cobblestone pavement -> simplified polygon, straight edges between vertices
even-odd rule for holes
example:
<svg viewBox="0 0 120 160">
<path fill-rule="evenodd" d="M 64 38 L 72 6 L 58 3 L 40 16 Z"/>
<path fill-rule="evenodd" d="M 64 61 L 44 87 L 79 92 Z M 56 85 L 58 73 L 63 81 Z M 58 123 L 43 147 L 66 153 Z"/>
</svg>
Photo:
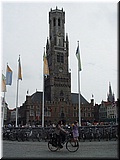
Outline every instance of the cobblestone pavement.
<svg viewBox="0 0 120 160">
<path fill-rule="evenodd" d="M 11 159 L 18 158 L 22 158 L 26 159 L 33 158 L 37 158 L 41 159 L 42 158 L 57 159 L 61 158 L 66 159 L 66 158 L 73 159 L 78 158 L 76 159 L 92 158 L 109 158 L 115 159 L 119 158 L 119 155 L 118 141 L 104 141 L 96 142 L 98 141 L 88 142 L 80 142 L 80 147 L 78 151 L 74 153 L 69 152 L 65 147 L 65 144 L 64 147 L 62 149 L 56 152 L 52 152 L 48 149 L 47 144 L 47 142 L 29 142 L 25 141 L 25 142 L 12 141 L 8 141 L 4 140 L 2 143 L 1 148 L 2 146 L 2 159 L 11 158 Z"/>
</svg>

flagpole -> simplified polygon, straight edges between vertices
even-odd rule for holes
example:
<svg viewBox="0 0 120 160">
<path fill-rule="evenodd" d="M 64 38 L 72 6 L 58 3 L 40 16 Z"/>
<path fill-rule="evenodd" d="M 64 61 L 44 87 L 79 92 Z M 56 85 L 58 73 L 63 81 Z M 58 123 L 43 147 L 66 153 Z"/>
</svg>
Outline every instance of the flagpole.
<svg viewBox="0 0 120 160">
<path fill-rule="evenodd" d="M 18 127 L 18 95 L 19 83 L 19 79 L 23 80 L 22 79 L 21 68 L 20 58 L 20 54 L 19 56 L 18 63 L 18 72 L 17 85 L 17 89 L 16 102 L 16 127 Z"/>
<path fill-rule="evenodd" d="M 115 102 L 116 110 L 116 126 L 117 124 L 117 106 Z"/>
<path fill-rule="evenodd" d="M 80 79 L 79 66 L 79 60 L 78 62 L 78 87 L 79 99 L 79 126 L 81 126 L 81 113 L 80 100 Z M 79 40 L 78 42 L 78 47 L 79 45 Z"/>
<path fill-rule="evenodd" d="M 43 56 L 43 91 L 42 104 L 42 127 L 44 127 L 44 55 Z M 44 53 L 45 55 L 45 46 L 44 48 Z"/>
<path fill-rule="evenodd" d="M 78 69 L 78 84 L 79 96 L 79 126 L 81 126 L 81 113 L 80 100 L 80 74 Z"/>
<path fill-rule="evenodd" d="M 18 91 L 19 83 L 19 79 L 17 79 L 17 89 L 16 102 L 16 127 L 18 127 L 18 122 L 17 124 L 18 118 Z"/>
<path fill-rule="evenodd" d="M 4 127 L 4 115 L 5 103 L 5 91 L 4 93 L 4 99 L 3 103 L 4 101 L 3 106 L 3 112 L 2 123 L 2 127 Z"/>
</svg>

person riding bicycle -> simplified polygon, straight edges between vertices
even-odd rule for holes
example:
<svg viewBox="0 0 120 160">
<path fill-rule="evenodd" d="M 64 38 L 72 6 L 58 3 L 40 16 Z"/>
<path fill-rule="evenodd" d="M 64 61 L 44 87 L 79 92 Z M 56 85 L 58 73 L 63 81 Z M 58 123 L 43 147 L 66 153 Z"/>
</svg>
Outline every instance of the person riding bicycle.
<svg viewBox="0 0 120 160">
<path fill-rule="evenodd" d="M 66 131 L 63 127 L 64 124 L 62 120 L 61 120 L 57 123 L 56 127 L 55 132 L 57 136 L 58 145 L 60 148 L 64 148 L 63 147 L 61 143 L 65 141 L 65 135 L 66 133 L 67 135 L 68 131 Z"/>
</svg>

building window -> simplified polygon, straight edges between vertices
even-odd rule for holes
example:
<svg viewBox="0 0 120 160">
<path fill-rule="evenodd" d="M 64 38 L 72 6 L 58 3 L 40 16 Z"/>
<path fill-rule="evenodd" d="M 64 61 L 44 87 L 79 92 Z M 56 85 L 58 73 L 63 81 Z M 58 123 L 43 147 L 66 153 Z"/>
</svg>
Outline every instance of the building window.
<svg viewBox="0 0 120 160">
<path fill-rule="evenodd" d="M 48 111 L 46 111 L 44 115 L 46 116 L 44 117 L 51 117 L 51 113 L 48 109 Z"/>
<path fill-rule="evenodd" d="M 55 107 L 55 113 L 57 111 Z"/>
<path fill-rule="evenodd" d="M 77 117 L 78 116 L 76 111 L 73 112 L 73 117 Z"/>
<path fill-rule="evenodd" d="M 58 20 L 58 26 L 60 26 L 60 17 Z"/>
<path fill-rule="evenodd" d="M 86 113 L 83 113 L 83 116 L 86 117 Z"/>
<path fill-rule="evenodd" d="M 34 106 L 30 106 L 30 109 L 34 109 Z"/>
<path fill-rule="evenodd" d="M 74 110 L 77 110 L 77 107 L 74 107 Z"/>
<path fill-rule="evenodd" d="M 60 96 L 64 96 L 63 91 L 62 89 L 60 92 Z"/>
<path fill-rule="evenodd" d="M 64 57 L 62 53 L 58 53 L 57 56 L 57 62 L 64 63 Z"/>
<path fill-rule="evenodd" d="M 70 109 L 68 107 L 68 113 L 70 113 Z"/>
<path fill-rule="evenodd" d="M 64 112 L 61 112 L 61 118 L 64 118 Z"/>
<path fill-rule="evenodd" d="M 56 20 L 57 19 L 53 18 L 53 26 L 56 26 Z"/>
<path fill-rule="evenodd" d="M 54 43 L 56 46 L 56 37 L 54 37 Z"/>
<path fill-rule="evenodd" d="M 30 110 L 30 116 L 34 116 L 34 110 Z"/>
<path fill-rule="evenodd" d="M 61 45 L 61 41 L 59 37 L 58 42 L 59 47 Z"/>
<path fill-rule="evenodd" d="M 40 110 L 38 108 L 36 111 L 36 116 L 40 116 Z"/>
<path fill-rule="evenodd" d="M 44 114 L 46 118 L 47 117 L 50 117 L 51 115 L 51 108 L 50 107 L 46 107 L 45 110 Z"/>
<path fill-rule="evenodd" d="M 39 104 L 37 107 L 36 105 L 36 109 L 40 109 L 40 108 Z"/>
<path fill-rule="evenodd" d="M 91 115 L 92 114 L 88 113 L 88 117 L 91 117 Z"/>
</svg>

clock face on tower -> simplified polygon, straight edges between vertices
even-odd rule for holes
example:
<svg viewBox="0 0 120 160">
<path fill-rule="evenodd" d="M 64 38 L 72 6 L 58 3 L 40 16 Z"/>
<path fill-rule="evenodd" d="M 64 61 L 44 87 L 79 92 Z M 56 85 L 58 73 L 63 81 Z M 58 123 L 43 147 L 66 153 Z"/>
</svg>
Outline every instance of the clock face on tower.
<svg viewBox="0 0 120 160">
<path fill-rule="evenodd" d="M 58 32 L 58 36 L 61 36 L 61 34 L 62 33 Z"/>
<path fill-rule="evenodd" d="M 59 69 L 59 72 L 63 72 L 63 68 L 61 66 Z"/>
</svg>

